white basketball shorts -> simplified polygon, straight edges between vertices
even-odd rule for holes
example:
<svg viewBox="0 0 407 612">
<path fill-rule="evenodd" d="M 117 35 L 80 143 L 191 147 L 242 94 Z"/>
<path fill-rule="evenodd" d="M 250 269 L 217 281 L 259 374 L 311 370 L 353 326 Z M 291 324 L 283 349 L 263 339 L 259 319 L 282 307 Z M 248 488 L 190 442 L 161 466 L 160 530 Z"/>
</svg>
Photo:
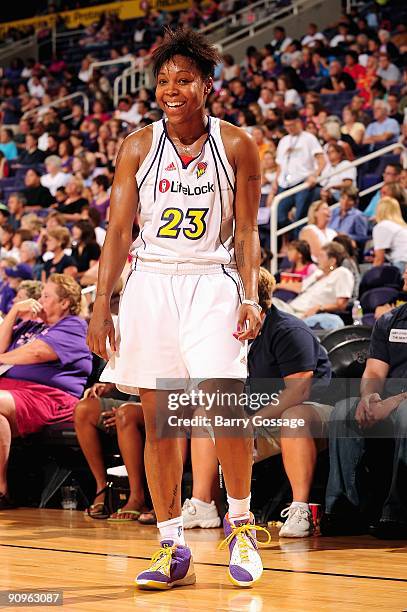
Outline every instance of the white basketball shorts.
<svg viewBox="0 0 407 612">
<path fill-rule="evenodd" d="M 136 388 L 159 389 L 187 389 L 189 379 L 207 380 L 216 378 L 245 379 L 247 372 L 247 346 L 234 338 L 232 334 L 236 331 L 238 309 L 243 297 L 243 286 L 236 269 L 213 264 L 203 267 L 191 264 L 166 264 L 141 262 L 137 260 L 136 268 L 131 271 L 121 298 L 116 329 L 117 351 L 111 357 L 99 380 L 114 383 L 121 391 L 132 393 Z"/>
</svg>

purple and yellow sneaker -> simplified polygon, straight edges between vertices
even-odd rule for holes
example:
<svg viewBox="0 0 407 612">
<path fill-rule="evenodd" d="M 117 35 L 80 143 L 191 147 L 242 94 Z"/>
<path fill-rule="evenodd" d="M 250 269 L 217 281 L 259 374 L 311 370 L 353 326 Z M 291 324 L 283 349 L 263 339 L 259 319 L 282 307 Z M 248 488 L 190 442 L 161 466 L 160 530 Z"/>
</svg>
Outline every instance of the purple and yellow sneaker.
<svg viewBox="0 0 407 612">
<path fill-rule="evenodd" d="M 174 544 L 173 540 L 162 540 L 161 547 L 152 557 L 150 567 L 138 575 L 135 580 L 135 584 L 139 589 L 154 590 L 166 590 L 176 586 L 182 586 L 194 584 L 196 580 L 191 552 L 188 547 Z"/>
<path fill-rule="evenodd" d="M 254 518 L 251 513 L 250 519 L 245 520 L 241 520 L 234 522 L 227 514 L 224 518 L 224 532 L 226 537 L 219 546 L 220 550 L 229 544 L 230 558 L 228 576 L 232 583 L 236 586 L 245 588 L 250 587 L 260 579 L 263 571 L 263 565 L 258 550 L 256 531 L 265 531 L 268 538 L 263 544 L 270 542 L 271 538 L 269 533 L 265 528 L 254 525 Z"/>
</svg>

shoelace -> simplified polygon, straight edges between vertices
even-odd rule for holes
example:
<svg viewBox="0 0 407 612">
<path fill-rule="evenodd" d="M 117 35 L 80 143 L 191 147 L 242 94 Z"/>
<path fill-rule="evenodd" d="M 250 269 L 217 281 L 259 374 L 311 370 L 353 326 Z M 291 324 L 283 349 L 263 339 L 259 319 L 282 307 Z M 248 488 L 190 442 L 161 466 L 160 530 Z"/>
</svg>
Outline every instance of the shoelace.
<svg viewBox="0 0 407 612">
<path fill-rule="evenodd" d="M 190 515 L 196 514 L 196 508 L 195 506 L 190 499 L 186 499 L 183 505 L 183 510 L 185 509 Z"/>
<path fill-rule="evenodd" d="M 175 545 L 171 547 L 165 547 L 161 548 L 152 556 L 149 571 L 159 571 L 165 575 L 169 577 L 170 571 L 170 567 L 172 558 L 172 554 L 176 547 Z"/>
<path fill-rule="evenodd" d="M 294 519 L 298 524 L 304 519 L 309 519 L 309 512 L 303 508 L 299 506 L 292 507 L 288 506 L 287 508 L 283 509 L 281 513 L 281 517 L 284 518 L 288 517 L 288 520 Z"/>
<path fill-rule="evenodd" d="M 248 523 L 237 527 L 232 527 L 231 533 L 218 545 L 218 549 L 221 550 L 230 544 L 232 540 L 236 537 L 240 556 L 243 562 L 248 562 L 249 560 L 248 554 L 249 542 L 252 544 L 252 548 L 254 548 L 250 538 L 250 532 L 254 530 L 257 531 L 264 531 L 267 535 L 267 540 L 257 543 L 260 545 L 268 544 L 271 540 L 271 535 L 266 528 Z"/>
</svg>

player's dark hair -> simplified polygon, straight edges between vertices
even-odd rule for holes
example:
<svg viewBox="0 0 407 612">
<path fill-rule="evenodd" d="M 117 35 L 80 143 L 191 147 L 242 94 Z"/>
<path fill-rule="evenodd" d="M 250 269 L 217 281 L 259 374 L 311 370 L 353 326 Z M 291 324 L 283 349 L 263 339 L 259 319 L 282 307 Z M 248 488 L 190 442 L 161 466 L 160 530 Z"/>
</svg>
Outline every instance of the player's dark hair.
<svg viewBox="0 0 407 612">
<path fill-rule="evenodd" d="M 152 58 L 153 74 L 156 79 L 163 65 L 170 61 L 174 56 L 179 55 L 189 58 L 195 65 L 205 79 L 214 75 L 214 70 L 216 66 L 221 60 L 220 56 L 216 48 L 201 34 L 189 29 L 180 29 L 174 30 L 167 29 L 163 41 L 152 54 Z"/>
</svg>

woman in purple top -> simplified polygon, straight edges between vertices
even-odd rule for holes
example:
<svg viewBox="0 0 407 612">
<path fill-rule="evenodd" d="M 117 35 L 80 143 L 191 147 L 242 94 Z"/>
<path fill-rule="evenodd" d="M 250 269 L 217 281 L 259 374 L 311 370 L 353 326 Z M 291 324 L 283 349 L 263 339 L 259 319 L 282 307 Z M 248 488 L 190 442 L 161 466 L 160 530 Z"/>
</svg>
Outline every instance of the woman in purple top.
<svg viewBox="0 0 407 612">
<path fill-rule="evenodd" d="M 0 368 L 8 368 L 0 378 L 0 510 L 12 506 L 7 494 L 6 470 L 12 437 L 22 436 L 38 431 L 45 425 L 72 420 L 73 411 L 83 392 L 92 367 L 92 356 L 86 344 L 87 324 L 79 316 L 81 305 L 81 289 L 74 279 L 65 274 L 52 274 L 46 283 L 39 300 L 28 299 L 14 305 L 0 326 Z M 31 319 L 19 321 L 19 317 L 31 312 Z"/>
<path fill-rule="evenodd" d="M 101 220 L 104 221 L 107 219 L 107 215 L 110 203 L 110 197 L 107 191 L 109 187 L 109 178 L 105 175 L 98 175 L 92 180 L 91 189 L 94 198 L 89 206 L 98 210 L 101 216 Z"/>
</svg>

